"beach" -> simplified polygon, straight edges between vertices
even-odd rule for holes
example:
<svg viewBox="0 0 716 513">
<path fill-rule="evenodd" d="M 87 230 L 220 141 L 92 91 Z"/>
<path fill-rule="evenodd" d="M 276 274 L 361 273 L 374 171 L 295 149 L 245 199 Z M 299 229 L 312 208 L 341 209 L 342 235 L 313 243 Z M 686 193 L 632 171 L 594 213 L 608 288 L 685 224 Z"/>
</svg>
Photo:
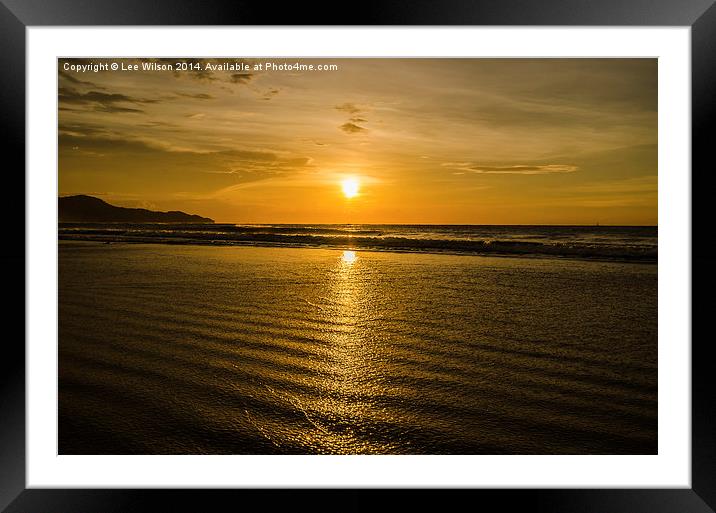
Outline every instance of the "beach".
<svg viewBox="0 0 716 513">
<path fill-rule="evenodd" d="M 611 249 L 595 258 L 565 258 L 542 252 L 539 258 L 520 254 L 503 255 L 477 254 L 473 240 L 464 252 L 458 243 L 442 254 L 423 244 L 388 251 L 375 240 L 389 237 L 365 233 L 373 241 L 356 248 L 255 246 L 252 233 L 241 232 L 250 245 L 213 244 L 215 233 L 204 244 L 148 243 L 145 235 L 88 235 L 86 231 L 59 243 L 59 454 L 657 454 L 657 267 L 654 254 L 633 243 L 627 258 Z M 599 247 L 591 238 L 568 247 Z M 522 237 L 518 243 L 545 244 Z"/>
</svg>

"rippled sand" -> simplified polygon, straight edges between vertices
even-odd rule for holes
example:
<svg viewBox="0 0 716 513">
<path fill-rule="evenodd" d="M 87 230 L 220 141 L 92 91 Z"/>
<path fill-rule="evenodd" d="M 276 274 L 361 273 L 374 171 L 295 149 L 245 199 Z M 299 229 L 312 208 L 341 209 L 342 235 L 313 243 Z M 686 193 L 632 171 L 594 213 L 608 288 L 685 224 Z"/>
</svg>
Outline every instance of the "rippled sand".
<svg viewBox="0 0 716 513">
<path fill-rule="evenodd" d="M 298 453 L 613 454 L 656 454 L 657 445 L 657 266 L 652 264 L 282 248 L 183 246 L 62 242 L 59 248 L 59 453 L 234 454 Z"/>
</svg>

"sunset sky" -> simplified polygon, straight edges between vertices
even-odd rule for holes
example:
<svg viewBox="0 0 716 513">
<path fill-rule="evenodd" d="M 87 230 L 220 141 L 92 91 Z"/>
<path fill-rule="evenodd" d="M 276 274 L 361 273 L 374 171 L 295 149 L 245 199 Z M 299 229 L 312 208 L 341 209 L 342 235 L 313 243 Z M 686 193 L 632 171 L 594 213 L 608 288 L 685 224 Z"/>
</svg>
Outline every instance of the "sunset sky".
<svg viewBox="0 0 716 513">
<path fill-rule="evenodd" d="M 120 206 L 183 211 L 209 217 L 219 222 L 254 223 L 602 224 L 657 225 L 657 63 L 656 59 L 219 59 L 195 61 L 202 71 L 64 71 L 64 63 L 142 63 L 138 60 L 71 59 L 59 61 L 59 195 L 88 194 Z M 256 63 L 337 64 L 338 71 L 207 71 L 207 63 Z"/>
</svg>

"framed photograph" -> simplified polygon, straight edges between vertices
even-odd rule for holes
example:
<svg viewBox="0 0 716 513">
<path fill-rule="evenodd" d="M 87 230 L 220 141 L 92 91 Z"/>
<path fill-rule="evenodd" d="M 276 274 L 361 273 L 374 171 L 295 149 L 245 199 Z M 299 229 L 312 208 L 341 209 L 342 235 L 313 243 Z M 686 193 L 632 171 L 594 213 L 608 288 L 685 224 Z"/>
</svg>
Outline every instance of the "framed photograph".
<svg viewBox="0 0 716 513">
<path fill-rule="evenodd" d="M 710 261 L 692 234 L 707 232 L 703 199 L 711 176 L 704 170 L 713 105 L 716 10 L 710 1 L 592 4 L 567 0 L 526 7 L 519 2 L 419 3 L 408 7 L 366 5 L 347 26 L 319 6 L 274 13 L 264 6 L 97 3 L 91 12 L 72 0 L 51 5 L 4 2 L 2 14 L 4 142 L 17 161 L 12 189 L 24 189 L 25 204 L 6 202 L 7 217 L 23 210 L 25 223 L 10 222 L 6 255 L 9 282 L 27 301 L 10 302 L 7 319 L 26 319 L 3 372 L 2 507 L 8 511 L 195 510 L 217 497 L 236 502 L 260 493 L 276 507 L 296 507 L 330 493 L 348 509 L 373 509 L 387 490 L 402 489 L 424 505 L 424 489 L 450 490 L 506 508 L 557 511 L 711 511 L 716 503 L 713 387 L 696 314 L 710 307 L 708 274 L 693 272 Z"/>
</svg>

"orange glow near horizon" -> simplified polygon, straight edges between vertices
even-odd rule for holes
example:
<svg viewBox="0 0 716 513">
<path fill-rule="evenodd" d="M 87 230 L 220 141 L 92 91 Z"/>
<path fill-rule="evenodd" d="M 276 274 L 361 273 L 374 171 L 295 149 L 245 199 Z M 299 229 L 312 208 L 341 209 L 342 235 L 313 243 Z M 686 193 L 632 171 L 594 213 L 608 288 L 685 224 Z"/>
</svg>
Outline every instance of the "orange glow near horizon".
<svg viewBox="0 0 716 513">
<path fill-rule="evenodd" d="M 648 59 L 298 59 L 305 64 L 338 64 L 338 70 L 324 73 L 253 70 L 244 74 L 224 71 L 176 72 L 145 71 L 81 73 L 63 65 L 72 59 L 59 59 L 59 195 L 88 194 L 118 206 L 164 211 L 178 210 L 214 219 L 221 223 L 487 224 L 657 225 L 657 60 Z M 250 68 L 255 61 L 238 58 Z"/>
</svg>

